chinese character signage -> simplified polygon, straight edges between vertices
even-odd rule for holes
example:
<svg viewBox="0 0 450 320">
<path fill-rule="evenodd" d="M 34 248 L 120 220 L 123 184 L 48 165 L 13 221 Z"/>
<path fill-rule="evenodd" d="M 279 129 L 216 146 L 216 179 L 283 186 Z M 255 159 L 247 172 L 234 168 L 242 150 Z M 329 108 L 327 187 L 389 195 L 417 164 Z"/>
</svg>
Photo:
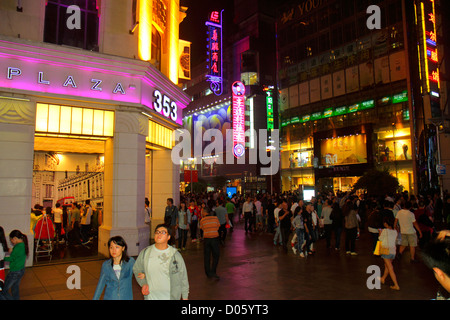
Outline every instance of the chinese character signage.
<svg viewBox="0 0 450 320">
<path fill-rule="evenodd" d="M 233 117 L 232 121 L 233 135 L 233 152 L 236 158 L 239 158 L 243 156 L 245 152 L 245 87 L 242 82 L 236 81 L 232 86 L 232 113 Z"/>
<path fill-rule="evenodd" d="M 426 82 L 426 92 L 435 92 L 439 93 L 440 85 L 439 63 L 438 56 L 438 51 L 436 37 L 436 13 L 434 0 L 428 0 L 421 2 L 422 30 L 422 34 L 423 38 L 422 41 Z"/>
<path fill-rule="evenodd" d="M 274 128 L 274 123 L 273 104 L 273 91 L 269 89 L 269 90 L 266 91 L 266 99 L 267 119 L 267 129 L 269 130 L 273 130 Z"/>
<path fill-rule="evenodd" d="M 214 11 L 210 14 L 209 19 L 206 23 L 207 28 L 207 69 L 208 69 L 206 77 L 210 83 L 210 87 L 213 92 L 218 96 L 222 95 L 223 87 L 223 74 L 222 51 L 222 16 L 223 10 L 219 13 L 218 11 Z"/>
</svg>

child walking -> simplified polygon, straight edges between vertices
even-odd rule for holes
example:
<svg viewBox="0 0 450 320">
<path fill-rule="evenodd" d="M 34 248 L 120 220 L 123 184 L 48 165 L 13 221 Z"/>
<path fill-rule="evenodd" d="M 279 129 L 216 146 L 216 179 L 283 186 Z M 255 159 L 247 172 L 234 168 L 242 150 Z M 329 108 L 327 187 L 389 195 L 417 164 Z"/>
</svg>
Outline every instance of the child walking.
<svg viewBox="0 0 450 320">
<path fill-rule="evenodd" d="M 105 291 L 103 299 L 106 300 L 133 300 L 132 282 L 133 268 L 135 261 L 133 257 L 128 257 L 127 250 L 127 244 L 123 238 L 119 236 L 115 236 L 109 239 L 108 244 L 110 255 L 111 258 L 103 263 L 99 280 L 94 295 L 93 300 L 99 300 L 103 291 Z"/>
<path fill-rule="evenodd" d="M 6 277 L 4 287 L 2 293 L 2 299 L 7 300 L 20 300 L 20 294 L 19 289 L 20 283 L 25 271 L 25 263 L 29 252 L 27 236 L 18 230 L 13 230 L 9 235 L 10 241 L 13 246 L 12 252 L 10 249 L 10 256 L 4 258 L 5 261 L 10 262 L 10 267 L 9 272 Z M 12 290 L 10 295 L 9 290 Z"/>
<path fill-rule="evenodd" d="M 3 227 L 0 226 L 0 295 L 4 287 L 5 277 L 4 260 L 6 251 L 7 252 L 9 252 L 7 244 L 6 238 Z"/>
<path fill-rule="evenodd" d="M 393 217 L 388 216 L 383 218 L 383 224 L 385 228 L 380 231 L 379 241 L 381 241 L 381 247 L 385 248 L 389 248 L 389 254 L 381 255 L 385 265 L 384 275 L 380 279 L 380 283 L 384 284 L 386 279 L 389 274 L 394 284 L 390 288 L 394 290 L 400 290 L 392 262 L 395 258 L 396 252 L 396 246 L 397 232 L 394 228 L 394 221 L 395 221 Z"/>
</svg>

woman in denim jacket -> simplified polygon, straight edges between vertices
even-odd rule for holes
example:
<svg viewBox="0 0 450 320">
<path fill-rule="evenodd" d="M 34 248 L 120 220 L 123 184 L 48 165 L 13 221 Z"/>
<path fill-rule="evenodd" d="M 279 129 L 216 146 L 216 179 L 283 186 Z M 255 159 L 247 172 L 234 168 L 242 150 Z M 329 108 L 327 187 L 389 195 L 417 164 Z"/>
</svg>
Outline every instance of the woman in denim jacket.
<svg viewBox="0 0 450 320">
<path fill-rule="evenodd" d="M 132 257 L 128 257 L 127 252 L 127 245 L 124 239 L 118 235 L 109 239 L 108 245 L 111 258 L 103 263 L 99 280 L 94 295 L 93 300 L 99 300 L 103 290 L 105 291 L 103 300 L 133 300 L 132 283 L 133 268 L 135 261 Z"/>
</svg>

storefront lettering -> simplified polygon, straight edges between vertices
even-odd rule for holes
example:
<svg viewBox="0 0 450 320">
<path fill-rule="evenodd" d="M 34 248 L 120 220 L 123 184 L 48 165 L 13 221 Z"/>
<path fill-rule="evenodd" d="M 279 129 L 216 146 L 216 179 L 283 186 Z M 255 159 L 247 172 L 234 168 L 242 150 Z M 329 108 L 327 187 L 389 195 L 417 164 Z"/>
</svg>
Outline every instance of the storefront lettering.
<svg viewBox="0 0 450 320">
<path fill-rule="evenodd" d="M 15 67 L 8 67 L 7 72 L 6 78 L 9 80 L 13 80 L 23 75 L 23 71 L 19 68 Z M 76 79 L 73 76 L 69 75 L 62 84 L 63 87 L 77 89 L 78 87 Z M 90 86 L 90 90 L 95 91 L 103 91 L 103 88 L 101 86 L 104 80 L 96 79 L 92 79 L 89 81 L 93 84 Z M 117 82 L 114 87 L 112 91 L 113 94 L 121 94 L 125 96 L 126 92 L 121 82 Z M 39 70 L 37 78 L 37 83 L 45 85 L 51 85 L 50 81 L 46 79 L 44 72 L 40 71 Z"/>
<path fill-rule="evenodd" d="M 304 1 L 296 7 L 294 7 L 290 9 L 282 14 L 281 21 L 283 24 L 288 22 L 289 21 L 300 19 L 303 15 L 308 13 L 315 9 L 319 8 L 324 2 L 324 0 L 307 0 L 305 1 Z"/>
<path fill-rule="evenodd" d="M 308 0 L 299 5 L 298 6 L 298 7 L 300 11 L 300 15 L 303 15 L 305 12 L 308 13 L 313 9 L 315 9 L 319 7 L 322 3 L 322 0 Z"/>
</svg>

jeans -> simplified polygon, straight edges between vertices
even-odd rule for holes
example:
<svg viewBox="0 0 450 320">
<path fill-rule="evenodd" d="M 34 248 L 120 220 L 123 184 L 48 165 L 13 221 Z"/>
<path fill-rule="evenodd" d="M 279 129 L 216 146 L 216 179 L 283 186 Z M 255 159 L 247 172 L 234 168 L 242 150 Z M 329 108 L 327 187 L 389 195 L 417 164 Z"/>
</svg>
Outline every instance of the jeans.
<svg viewBox="0 0 450 320">
<path fill-rule="evenodd" d="M 190 225 L 191 237 L 192 240 L 197 239 L 197 232 L 198 224 L 198 220 L 193 220 Z"/>
<path fill-rule="evenodd" d="M 90 236 L 89 232 L 90 234 L 91 225 L 87 224 L 88 225 L 81 224 L 81 236 L 83 243 L 89 241 Z"/>
<path fill-rule="evenodd" d="M 220 254 L 220 244 L 219 246 L 220 241 L 218 237 L 216 238 L 204 238 L 204 266 L 205 272 L 208 277 L 216 275 L 216 271 L 219 260 Z M 211 255 L 212 257 L 212 264 L 211 261 Z"/>
<path fill-rule="evenodd" d="M 326 240 L 326 247 L 329 248 L 330 248 L 331 244 L 331 240 L 332 226 L 331 224 L 325 224 L 324 227 L 325 236 Z"/>
<path fill-rule="evenodd" d="M 186 248 L 187 238 L 188 229 L 183 229 L 179 228 L 178 231 L 178 248 Z"/>
<path fill-rule="evenodd" d="M 20 300 L 20 294 L 19 287 L 20 283 L 25 271 L 24 267 L 22 270 L 9 272 L 6 277 L 5 282 L 3 289 L 3 290 L 0 295 L 0 300 Z M 11 288 L 11 294 L 8 293 Z"/>
<path fill-rule="evenodd" d="M 253 222 L 253 216 L 252 212 L 244 212 L 245 227 L 245 231 L 248 232 L 248 231 L 252 232 Z"/>
<path fill-rule="evenodd" d="M 223 245 L 226 239 L 227 233 L 226 222 L 225 224 L 221 224 L 221 225 L 218 231 L 219 233 L 219 234 L 220 241 Z"/>
<path fill-rule="evenodd" d="M 275 227 L 275 235 L 273 240 L 274 242 L 274 244 L 281 243 L 282 243 L 282 237 L 280 227 L 279 225 Z"/>
<path fill-rule="evenodd" d="M 342 231 L 342 227 L 335 227 L 333 228 L 335 235 L 335 248 L 338 249 L 340 248 L 340 244 Z"/>
<path fill-rule="evenodd" d="M 355 243 L 357 235 L 357 228 L 354 228 L 348 229 L 346 227 L 345 232 L 346 230 L 345 247 L 346 251 L 355 252 Z"/>
<path fill-rule="evenodd" d="M 297 236 L 297 243 L 295 244 L 295 248 L 300 251 L 302 251 L 302 247 L 304 240 L 305 230 L 303 229 L 297 228 L 295 229 Z"/>
<path fill-rule="evenodd" d="M 282 227 L 284 228 L 280 228 L 281 235 L 283 247 L 284 250 L 287 251 L 287 245 L 290 233 L 290 228 Z"/>
</svg>

